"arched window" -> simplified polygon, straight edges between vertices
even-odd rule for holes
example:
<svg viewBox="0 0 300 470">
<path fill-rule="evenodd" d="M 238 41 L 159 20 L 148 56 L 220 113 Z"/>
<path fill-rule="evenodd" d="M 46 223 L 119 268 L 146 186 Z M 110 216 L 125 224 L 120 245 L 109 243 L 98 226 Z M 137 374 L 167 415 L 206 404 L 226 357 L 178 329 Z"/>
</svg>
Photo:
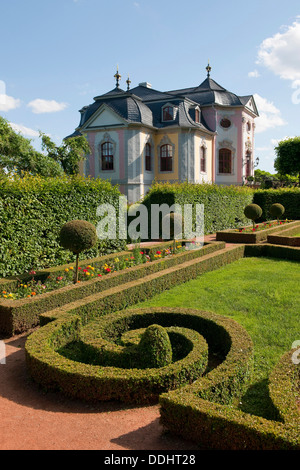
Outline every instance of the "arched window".
<svg viewBox="0 0 300 470">
<path fill-rule="evenodd" d="M 231 150 L 226 148 L 223 148 L 219 150 L 219 173 L 228 174 L 232 173 L 232 154 Z"/>
<path fill-rule="evenodd" d="M 101 146 L 101 167 L 102 171 L 113 170 L 114 168 L 114 160 L 113 151 L 114 145 L 110 142 L 104 142 Z"/>
<path fill-rule="evenodd" d="M 172 145 L 168 144 L 167 144 L 160 146 L 160 171 L 172 171 L 173 163 L 173 150 Z"/>
<path fill-rule="evenodd" d="M 145 170 L 147 171 L 151 171 L 151 145 L 148 143 L 146 143 L 145 150 Z"/>
<path fill-rule="evenodd" d="M 163 121 L 172 121 L 174 118 L 174 111 L 172 106 L 165 106 L 163 109 Z"/>
<path fill-rule="evenodd" d="M 195 122 L 200 123 L 200 112 L 198 108 L 196 108 L 195 111 Z"/>
<path fill-rule="evenodd" d="M 200 149 L 200 171 L 204 173 L 206 173 L 206 148 L 205 146 L 201 146 Z"/>
</svg>

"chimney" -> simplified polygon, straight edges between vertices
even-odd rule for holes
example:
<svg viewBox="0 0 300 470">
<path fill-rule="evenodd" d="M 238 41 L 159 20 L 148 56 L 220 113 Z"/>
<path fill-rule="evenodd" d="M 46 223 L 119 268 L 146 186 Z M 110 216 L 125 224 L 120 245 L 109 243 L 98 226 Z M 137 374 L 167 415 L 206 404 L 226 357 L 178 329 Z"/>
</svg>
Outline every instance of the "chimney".
<svg viewBox="0 0 300 470">
<path fill-rule="evenodd" d="M 146 82 L 141 82 L 143 83 L 139 83 L 139 86 L 144 86 L 142 87 L 150 88 L 151 90 L 152 86 L 150 83 Z"/>
</svg>

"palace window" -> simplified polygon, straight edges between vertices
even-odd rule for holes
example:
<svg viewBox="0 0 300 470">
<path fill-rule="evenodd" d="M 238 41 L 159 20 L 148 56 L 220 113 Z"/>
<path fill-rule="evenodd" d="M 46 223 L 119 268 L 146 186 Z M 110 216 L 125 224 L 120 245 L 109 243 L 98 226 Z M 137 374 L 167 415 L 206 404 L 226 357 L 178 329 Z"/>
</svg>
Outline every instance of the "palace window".
<svg viewBox="0 0 300 470">
<path fill-rule="evenodd" d="M 249 178 L 247 177 L 251 176 L 252 161 L 251 160 L 252 155 L 251 151 L 248 150 L 246 153 L 246 177 Z"/>
<path fill-rule="evenodd" d="M 114 168 L 113 143 L 109 142 L 104 142 L 101 146 L 101 167 L 102 171 L 106 171 L 111 170 L 111 172 Z"/>
<path fill-rule="evenodd" d="M 145 170 L 147 171 L 151 171 L 151 146 L 148 142 L 145 147 Z"/>
<path fill-rule="evenodd" d="M 173 150 L 172 145 L 169 144 L 165 144 L 160 147 L 160 171 L 172 171 L 173 165 Z"/>
<path fill-rule="evenodd" d="M 163 121 L 170 121 L 174 120 L 174 108 L 171 106 L 165 106 L 163 109 Z"/>
<path fill-rule="evenodd" d="M 206 148 L 203 146 L 201 146 L 200 151 L 200 171 L 204 173 L 206 173 Z"/>
<path fill-rule="evenodd" d="M 228 174 L 232 173 L 232 151 L 226 148 L 223 148 L 219 150 L 219 173 Z"/>
</svg>

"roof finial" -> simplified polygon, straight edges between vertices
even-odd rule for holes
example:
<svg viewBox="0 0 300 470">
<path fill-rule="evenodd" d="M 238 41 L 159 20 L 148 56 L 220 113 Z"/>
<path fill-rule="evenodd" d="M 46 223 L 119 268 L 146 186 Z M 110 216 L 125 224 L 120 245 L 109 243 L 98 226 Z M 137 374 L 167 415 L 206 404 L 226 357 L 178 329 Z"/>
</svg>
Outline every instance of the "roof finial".
<svg viewBox="0 0 300 470">
<path fill-rule="evenodd" d="M 117 71 L 115 75 L 114 76 L 115 80 L 116 78 L 116 88 L 119 88 L 119 82 L 121 78 L 121 75 L 119 74 L 118 65 L 117 66 Z"/>
<path fill-rule="evenodd" d="M 208 64 L 206 68 L 207 72 L 207 76 L 209 79 L 211 70 L 212 69 L 209 62 L 209 58 L 208 60 Z"/>
<path fill-rule="evenodd" d="M 128 73 L 128 78 L 126 82 L 127 84 L 127 91 L 131 90 L 130 89 L 130 85 L 131 83 L 130 78 Z"/>
</svg>

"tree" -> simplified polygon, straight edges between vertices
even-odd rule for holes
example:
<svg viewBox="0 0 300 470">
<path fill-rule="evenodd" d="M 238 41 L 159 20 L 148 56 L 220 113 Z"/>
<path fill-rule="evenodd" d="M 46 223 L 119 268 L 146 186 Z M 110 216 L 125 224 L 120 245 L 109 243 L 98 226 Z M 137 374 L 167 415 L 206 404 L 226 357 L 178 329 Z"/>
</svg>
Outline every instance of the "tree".
<svg viewBox="0 0 300 470">
<path fill-rule="evenodd" d="M 76 136 L 63 141 L 60 146 L 56 146 L 49 136 L 41 132 L 39 133 L 42 140 L 42 152 L 38 152 L 31 144 L 31 140 L 14 131 L 7 120 L 0 116 L 0 173 L 13 172 L 21 176 L 24 172 L 45 177 L 55 177 L 65 175 L 77 175 L 79 172 L 79 163 L 85 159 L 90 150 L 88 142 L 84 136 Z"/>
<path fill-rule="evenodd" d="M 293 137 L 295 138 L 290 138 L 280 141 L 275 149 L 276 155 L 274 166 L 277 172 L 283 175 L 288 174 L 294 176 L 298 176 L 300 186 L 300 137 Z"/>
<path fill-rule="evenodd" d="M 50 138 L 50 137 L 40 132 L 40 136 L 42 139 L 42 149 L 46 151 L 49 157 L 53 160 L 60 163 L 65 173 L 69 175 L 77 175 L 79 172 L 79 165 L 80 161 L 85 161 L 86 155 L 90 152 L 90 148 L 88 142 L 84 136 L 80 136 L 72 137 L 65 139 L 61 146 L 56 146 L 54 142 Z"/>
<path fill-rule="evenodd" d="M 3 175 L 6 172 L 14 172 L 21 176 L 23 172 L 28 172 L 34 175 L 40 175 L 45 177 L 60 176 L 63 174 L 63 169 L 59 163 L 50 159 L 45 155 L 35 150 L 31 144 L 31 140 L 24 137 L 20 134 L 14 131 L 6 119 L 0 116 L 0 171 Z"/>
</svg>

